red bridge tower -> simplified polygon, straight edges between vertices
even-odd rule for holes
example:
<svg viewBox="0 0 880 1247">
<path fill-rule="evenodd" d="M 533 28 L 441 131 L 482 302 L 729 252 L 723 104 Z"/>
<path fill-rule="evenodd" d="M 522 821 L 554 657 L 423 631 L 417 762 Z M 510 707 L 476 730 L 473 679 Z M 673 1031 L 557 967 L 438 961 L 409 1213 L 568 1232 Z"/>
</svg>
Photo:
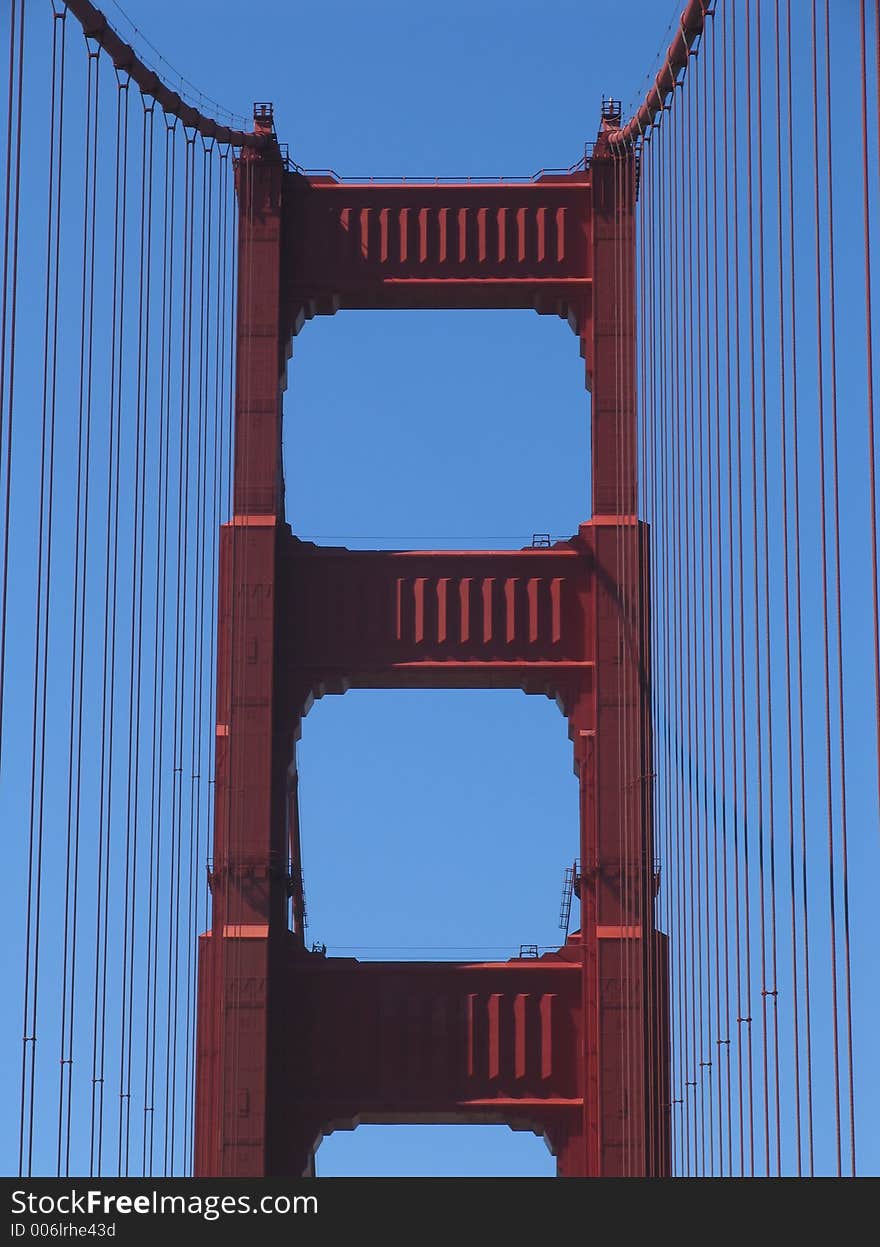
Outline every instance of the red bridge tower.
<svg viewBox="0 0 880 1247">
<path fill-rule="evenodd" d="M 619 120 L 609 109 L 587 167 L 522 183 L 357 184 L 287 171 L 273 133 L 271 109 L 257 108 L 265 148 L 243 150 L 238 170 L 239 218 L 238 350 L 233 515 L 221 532 L 213 926 L 200 940 L 195 1165 L 197 1175 L 296 1176 L 309 1172 L 322 1132 L 360 1122 L 504 1122 L 545 1135 L 565 1176 L 664 1175 L 669 1168 L 665 936 L 654 930 L 647 529 L 637 518 L 635 375 L 634 156 L 611 148 L 603 134 Z M 355 687 L 517 688 L 554 697 L 568 720 L 580 790 L 581 928 L 554 954 L 498 963 L 368 963 L 316 956 L 304 947 L 294 748 L 311 699 Z M 281 398 L 290 341 L 307 319 L 346 308 L 528 308 L 565 317 L 579 337 L 592 396 L 592 516 L 569 541 L 517 552 L 354 552 L 300 542 L 285 523 L 281 455 Z"/>
</svg>

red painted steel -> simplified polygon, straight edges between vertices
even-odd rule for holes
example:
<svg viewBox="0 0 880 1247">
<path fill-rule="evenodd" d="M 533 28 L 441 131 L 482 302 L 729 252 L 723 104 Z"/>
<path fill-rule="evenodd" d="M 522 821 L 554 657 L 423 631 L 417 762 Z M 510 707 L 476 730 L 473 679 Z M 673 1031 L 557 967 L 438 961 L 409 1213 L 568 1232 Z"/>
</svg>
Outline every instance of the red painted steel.
<svg viewBox="0 0 880 1247">
<path fill-rule="evenodd" d="M 298 1124 L 283 1163 L 290 1173 L 308 1172 L 313 1150 L 326 1133 L 370 1122 L 503 1122 L 544 1135 L 556 1151 L 577 1128 L 582 1109 L 578 1080 L 580 954 L 576 944 L 538 960 L 515 960 L 499 963 L 367 963 L 307 954 L 291 958 L 287 980 L 289 1075 L 282 1090 L 291 1120 Z"/>
<path fill-rule="evenodd" d="M 276 656 L 278 567 L 284 534 L 280 452 L 282 335 L 279 290 L 280 285 L 282 161 L 275 143 L 263 152 L 244 150 L 238 167 L 239 225 L 238 336 L 233 520 L 220 531 L 219 609 L 212 938 L 202 940 L 200 950 L 196 1098 L 195 1172 L 255 1176 L 272 1171 L 271 1144 L 276 1106 L 269 1092 L 277 1076 L 273 1036 L 278 1028 L 277 1004 L 267 989 L 284 948 L 288 891 L 286 808 L 287 768 L 293 744 L 278 695 L 281 674 Z"/>
<path fill-rule="evenodd" d="M 679 19 L 678 27 L 666 53 L 665 58 L 645 99 L 628 122 L 618 129 L 608 129 L 608 141 L 613 144 L 631 144 L 648 132 L 673 92 L 680 72 L 687 64 L 693 45 L 704 30 L 705 20 L 713 11 L 713 0 L 689 0 Z"/>
<path fill-rule="evenodd" d="M 93 40 L 106 51 L 117 71 L 130 77 L 146 96 L 155 99 L 167 114 L 179 118 L 183 125 L 193 129 L 206 138 L 237 147 L 262 148 L 266 143 L 268 137 L 257 129 L 253 132 L 241 131 L 223 124 L 183 100 L 179 94 L 167 86 L 156 73 L 143 63 L 132 48 L 119 37 L 103 13 L 87 0 L 65 0 L 65 5 L 79 21 L 87 39 Z"/>
<path fill-rule="evenodd" d="M 586 332 L 590 311 L 591 263 L 589 229 L 590 178 L 586 171 L 560 175 L 546 175 L 530 183 L 391 184 L 338 182 L 334 177 L 295 175 L 290 179 L 287 198 L 290 241 L 288 290 L 294 333 L 307 318 L 345 308 L 529 308 L 570 318 L 576 332 Z"/>
<path fill-rule="evenodd" d="M 564 1175 L 664 1174 L 669 1164 L 665 937 L 654 931 L 646 527 L 636 519 L 632 160 L 615 158 L 601 135 L 589 170 L 526 184 L 355 185 L 283 173 L 276 147 L 244 153 L 239 171 L 240 221 L 239 339 L 234 516 L 222 531 L 213 928 L 201 939 L 195 1171 L 207 1175 L 307 1174 L 322 1133 L 362 1121 L 499 1120 L 546 1135 Z M 582 927 L 559 952 L 534 961 L 481 964 L 366 964 L 309 953 L 304 946 L 293 747 L 313 698 L 359 687 L 513 687 L 555 698 L 568 721 L 579 783 Z M 593 516 L 568 542 L 515 552 L 356 552 L 299 542 L 284 523 L 280 459 L 280 396 L 290 336 L 310 317 L 344 308 L 529 307 L 566 315 L 581 337 L 593 387 Z M 286 926 L 291 893 L 295 927 Z"/>
<path fill-rule="evenodd" d="M 298 696 L 305 706 L 308 698 L 353 687 L 394 686 L 405 687 L 519 687 L 565 699 L 574 683 L 588 677 L 592 666 L 588 602 L 592 579 L 588 549 L 578 537 L 551 549 L 529 549 L 517 552 L 356 552 L 297 544 L 287 550 L 288 583 L 293 587 L 286 615 L 291 686 L 305 681 L 310 692 Z"/>
</svg>

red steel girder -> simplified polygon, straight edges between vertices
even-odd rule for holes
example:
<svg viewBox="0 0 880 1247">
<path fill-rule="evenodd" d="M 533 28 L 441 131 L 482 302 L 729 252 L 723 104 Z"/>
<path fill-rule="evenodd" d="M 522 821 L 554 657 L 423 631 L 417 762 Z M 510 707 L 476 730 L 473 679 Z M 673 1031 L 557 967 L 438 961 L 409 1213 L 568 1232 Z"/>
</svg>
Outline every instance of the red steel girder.
<svg viewBox="0 0 880 1247">
<path fill-rule="evenodd" d="M 587 172 L 546 176 L 531 182 L 398 183 L 342 182 L 331 176 L 290 174 L 285 189 L 289 279 L 285 294 L 292 312 L 292 329 L 298 331 L 304 318 L 350 308 L 528 308 L 570 317 L 576 325 L 588 314 L 592 273 L 589 227 L 591 185 Z"/>
<path fill-rule="evenodd" d="M 552 548 L 515 551 L 418 552 L 352 551 L 292 541 L 287 547 L 285 571 L 289 592 L 280 641 L 292 699 L 316 696 L 353 687 L 519 687 L 562 699 L 579 683 L 589 679 L 593 663 L 588 609 L 593 580 L 589 543 L 577 538 Z"/>
<path fill-rule="evenodd" d="M 557 952 L 500 962 L 361 962 L 306 952 L 290 941 L 277 969 L 282 997 L 273 1041 L 285 1056 L 273 1086 L 276 1171 L 298 1176 L 313 1172 L 314 1153 L 324 1135 L 368 1123 L 500 1123 L 541 1135 L 557 1157 L 560 1175 L 581 1173 L 584 1106 L 582 1066 L 584 1012 L 581 1007 L 582 961 L 579 932 Z M 222 946 L 209 932 L 200 943 L 200 1017 L 212 1013 L 223 947 L 236 964 L 234 1010 L 243 1025 L 267 1004 L 267 980 L 249 973 L 254 952 L 267 938 L 264 932 L 242 929 L 228 934 Z M 270 1123 L 252 1115 L 246 1095 L 228 1099 L 222 1133 L 228 1153 L 259 1144 Z M 620 961 L 620 932 L 606 928 L 599 936 L 609 954 L 601 992 L 624 1007 L 627 994 L 612 966 Z M 617 1058 L 623 1027 L 605 1031 L 609 1066 Z M 215 1116 L 220 1103 L 215 1100 L 206 1109 Z M 606 1141 L 609 1155 L 621 1139 Z"/>
</svg>

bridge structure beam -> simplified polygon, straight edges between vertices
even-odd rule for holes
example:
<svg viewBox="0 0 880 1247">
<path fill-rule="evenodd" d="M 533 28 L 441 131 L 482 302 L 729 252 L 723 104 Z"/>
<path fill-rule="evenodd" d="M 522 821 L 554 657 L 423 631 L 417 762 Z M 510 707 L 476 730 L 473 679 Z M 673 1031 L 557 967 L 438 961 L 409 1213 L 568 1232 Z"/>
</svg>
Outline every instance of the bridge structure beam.
<svg viewBox="0 0 880 1247">
<path fill-rule="evenodd" d="M 665 938 L 654 928 L 647 529 L 637 518 L 634 358 L 633 156 L 602 144 L 586 168 L 525 183 L 351 183 L 284 170 L 275 142 L 243 152 L 239 168 L 240 243 L 234 513 L 221 535 L 216 804 L 212 928 L 200 940 L 195 1169 L 201 1175 L 298 1175 L 313 1172 L 313 1153 L 325 1132 L 367 1121 L 500 1121 L 546 1136 L 564 1176 L 665 1174 L 669 1165 Z M 358 687 L 512 687 L 553 697 L 568 720 L 580 790 L 581 928 L 557 952 L 500 963 L 364 963 L 316 954 L 304 946 L 294 748 L 313 699 Z M 311 317 L 351 308 L 526 307 L 565 318 L 578 335 L 592 393 L 593 516 L 567 542 L 523 551 L 351 551 L 300 542 L 285 523 L 281 457 L 281 394 L 291 339 Z"/>
</svg>

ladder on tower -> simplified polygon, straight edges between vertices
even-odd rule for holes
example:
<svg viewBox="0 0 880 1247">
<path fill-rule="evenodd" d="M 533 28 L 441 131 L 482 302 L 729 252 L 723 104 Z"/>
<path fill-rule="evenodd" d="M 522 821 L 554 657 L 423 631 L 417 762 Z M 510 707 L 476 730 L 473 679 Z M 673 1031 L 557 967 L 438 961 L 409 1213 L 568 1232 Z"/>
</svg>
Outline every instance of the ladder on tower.
<svg viewBox="0 0 880 1247">
<path fill-rule="evenodd" d="M 575 890 L 579 885 L 580 877 L 579 860 L 575 859 L 572 865 L 565 868 L 559 919 L 559 927 L 564 932 L 567 940 L 570 925 L 572 900 Z"/>
</svg>

